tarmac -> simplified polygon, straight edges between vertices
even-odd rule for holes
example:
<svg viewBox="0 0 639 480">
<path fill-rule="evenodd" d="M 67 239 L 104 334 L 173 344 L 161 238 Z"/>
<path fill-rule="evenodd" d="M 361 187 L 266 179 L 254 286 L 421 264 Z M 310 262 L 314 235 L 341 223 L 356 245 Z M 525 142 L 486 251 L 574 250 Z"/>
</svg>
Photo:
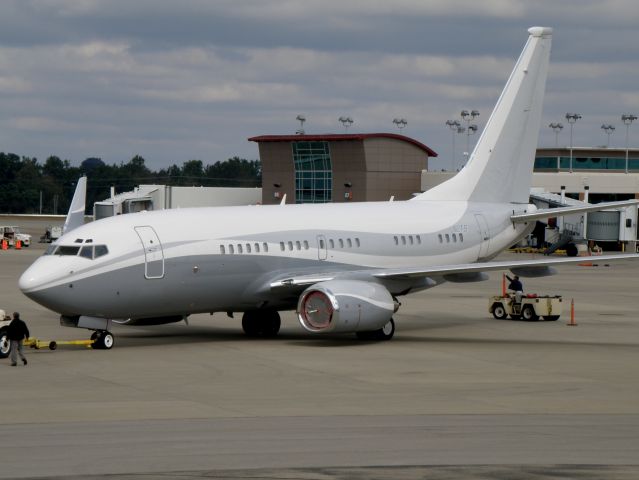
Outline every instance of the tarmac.
<svg viewBox="0 0 639 480">
<path fill-rule="evenodd" d="M 148 327 L 114 327 L 115 345 L 109 352 L 74 346 L 25 351 L 30 364 L 13 368 L 6 359 L 0 361 L 2 404 L 0 411 L 0 478 L 191 479 L 195 478 L 330 479 L 537 479 L 542 478 L 639 479 L 639 300 L 635 288 L 639 263 L 599 265 L 593 256 L 593 266 L 565 266 L 557 276 L 523 280 L 526 292 L 564 295 L 566 311 L 556 322 L 530 322 L 494 319 L 487 311 L 489 297 L 501 291 L 501 274 L 492 273 L 488 282 L 446 285 L 402 298 L 395 337 L 389 342 L 362 342 L 350 335 L 314 336 L 303 331 L 292 312 L 284 313 L 280 337 L 266 340 L 245 338 L 241 330 L 240 315 L 194 315 L 185 323 Z M 30 301 L 19 292 L 16 279 L 46 248 L 37 242 L 47 223 L 36 219 L 17 222 L 35 237 L 29 249 L 0 251 L 0 309 L 20 312 L 35 337 L 48 340 L 86 339 L 91 332 L 61 327 L 57 315 Z M 574 299 L 576 326 L 568 326 L 570 299 Z M 528 254 L 506 254 L 502 257 L 528 258 Z"/>
</svg>

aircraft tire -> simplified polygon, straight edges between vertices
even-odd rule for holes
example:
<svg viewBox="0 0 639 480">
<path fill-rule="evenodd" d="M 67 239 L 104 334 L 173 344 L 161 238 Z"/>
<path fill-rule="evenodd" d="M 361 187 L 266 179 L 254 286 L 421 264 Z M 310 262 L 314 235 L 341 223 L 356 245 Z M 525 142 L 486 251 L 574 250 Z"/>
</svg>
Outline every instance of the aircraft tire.
<svg viewBox="0 0 639 480">
<path fill-rule="evenodd" d="M 10 355 L 11 345 L 6 329 L 2 329 L 4 330 L 0 330 L 0 358 L 6 358 Z"/>
<path fill-rule="evenodd" d="M 372 331 L 366 331 L 356 332 L 357 338 L 361 340 L 371 340 L 386 341 L 392 339 L 394 335 L 395 331 L 395 323 L 392 317 L 387 324 L 380 329 Z"/>
<path fill-rule="evenodd" d="M 274 311 L 264 312 L 266 313 L 262 321 L 262 326 L 260 336 L 269 338 L 277 336 L 279 332 L 281 325 L 281 321 L 279 313 L 275 309 Z"/>
<path fill-rule="evenodd" d="M 278 335 L 281 325 L 281 320 L 278 311 L 274 310 L 252 310 L 244 313 L 242 320 L 242 327 L 246 335 L 252 337 L 270 338 Z"/>
<path fill-rule="evenodd" d="M 114 338 L 112 333 L 107 331 L 97 333 L 96 337 L 91 345 L 95 349 L 104 349 L 108 350 L 112 348 L 114 344 Z"/>
</svg>

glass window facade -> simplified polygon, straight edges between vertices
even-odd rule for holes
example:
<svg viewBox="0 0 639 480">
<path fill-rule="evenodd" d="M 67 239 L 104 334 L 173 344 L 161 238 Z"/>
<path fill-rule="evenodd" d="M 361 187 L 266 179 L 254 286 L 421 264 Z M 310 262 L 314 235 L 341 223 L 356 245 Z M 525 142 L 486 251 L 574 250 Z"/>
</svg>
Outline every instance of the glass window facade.
<svg viewBox="0 0 639 480">
<path fill-rule="evenodd" d="M 572 164 L 573 170 L 610 170 L 625 171 L 625 158 L 615 157 L 581 157 L 573 156 L 573 162 Z M 570 156 L 564 156 L 559 157 L 555 156 L 550 157 L 546 156 L 536 157 L 534 170 L 564 170 L 568 171 L 570 168 Z M 629 158 L 628 163 L 628 167 L 629 171 L 639 171 L 639 158 Z"/>
<path fill-rule="evenodd" d="M 332 167 L 329 146 L 328 142 L 322 141 L 316 142 L 293 142 L 292 144 L 294 165 L 295 169 L 295 193 L 296 203 L 324 203 L 332 201 Z"/>
</svg>

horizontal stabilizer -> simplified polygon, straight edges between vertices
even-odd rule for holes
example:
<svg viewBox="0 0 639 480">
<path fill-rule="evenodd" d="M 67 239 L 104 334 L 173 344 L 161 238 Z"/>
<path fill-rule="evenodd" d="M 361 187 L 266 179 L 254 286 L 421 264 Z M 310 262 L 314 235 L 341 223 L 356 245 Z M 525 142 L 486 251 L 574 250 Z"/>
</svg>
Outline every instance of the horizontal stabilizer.
<svg viewBox="0 0 639 480">
<path fill-rule="evenodd" d="M 635 205 L 639 205 L 639 200 L 626 200 L 628 201 L 608 202 L 593 204 L 587 204 L 583 206 L 573 206 L 538 210 L 534 212 L 530 213 L 517 214 L 510 217 L 513 223 L 526 223 L 536 220 L 567 215 L 605 210 L 622 208 Z"/>
</svg>

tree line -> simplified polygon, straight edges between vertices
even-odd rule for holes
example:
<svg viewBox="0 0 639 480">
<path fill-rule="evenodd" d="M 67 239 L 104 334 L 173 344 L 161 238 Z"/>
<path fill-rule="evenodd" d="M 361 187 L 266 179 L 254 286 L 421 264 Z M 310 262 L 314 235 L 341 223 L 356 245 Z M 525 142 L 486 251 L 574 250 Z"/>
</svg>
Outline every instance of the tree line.
<svg viewBox="0 0 639 480">
<path fill-rule="evenodd" d="M 86 206 L 88 214 L 92 213 L 93 203 L 108 198 L 110 194 L 110 187 L 114 186 L 117 193 L 128 191 L 141 184 L 159 184 L 175 186 L 261 187 L 261 164 L 259 160 L 250 160 L 234 157 L 222 162 L 206 165 L 200 160 L 187 160 L 181 166 L 175 165 L 156 171 L 150 170 L 145 164 L 145 159 L 138 154 L 126 163 L 107 165 L 101 159 L 93 157 L 85 159 L 79 167 L 73 167 L 68 160 L 63 160 L 56 156 L 50 156 L 42 164 L 35 158 L 0 152 L 0 213 L 25 214 L 66 214 L 72 198 L 78 178 L 85 174 L 88 178 Z"/>
</svg>

